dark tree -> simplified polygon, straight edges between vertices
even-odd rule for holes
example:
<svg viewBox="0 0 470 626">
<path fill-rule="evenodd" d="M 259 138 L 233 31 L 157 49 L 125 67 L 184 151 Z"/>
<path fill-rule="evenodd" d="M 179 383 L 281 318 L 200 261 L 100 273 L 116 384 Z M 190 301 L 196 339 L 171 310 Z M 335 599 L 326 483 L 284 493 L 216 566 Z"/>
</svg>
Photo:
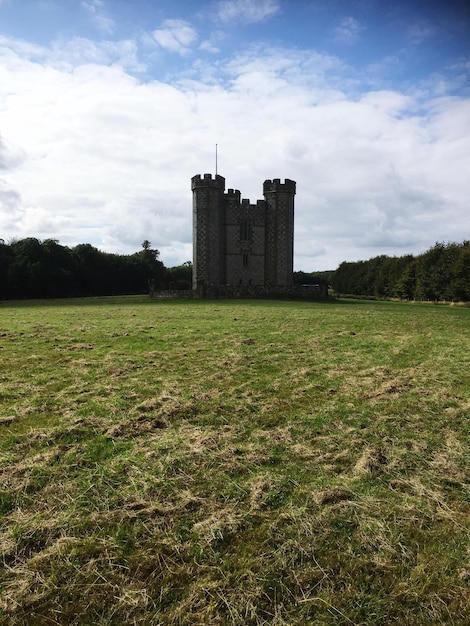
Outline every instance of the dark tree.
<svg viewBox="0 0 470 626">
<path fill-rule="evenodd" d="M 169 289 L 184 290 L 188 290 L 192 288 L 192 281 L 193 267 L 191 262 L 187 261 L 181 265 L 167 269 L 167 285 Z"/>
</svg>

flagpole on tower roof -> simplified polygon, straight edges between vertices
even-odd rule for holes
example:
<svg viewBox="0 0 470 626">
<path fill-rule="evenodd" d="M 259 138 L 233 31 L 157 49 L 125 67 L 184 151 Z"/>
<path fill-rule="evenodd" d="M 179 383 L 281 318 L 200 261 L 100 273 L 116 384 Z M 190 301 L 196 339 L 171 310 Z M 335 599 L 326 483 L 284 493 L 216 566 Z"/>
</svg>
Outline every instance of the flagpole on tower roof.
<svg viewBox="0 0 470 626">
<path fill-rule="evenodd" d="M 217 142 L 215 145 L 215 174 L 217 177 L 217 165 L 218 167 L 217 158 Z"/>
</svg>

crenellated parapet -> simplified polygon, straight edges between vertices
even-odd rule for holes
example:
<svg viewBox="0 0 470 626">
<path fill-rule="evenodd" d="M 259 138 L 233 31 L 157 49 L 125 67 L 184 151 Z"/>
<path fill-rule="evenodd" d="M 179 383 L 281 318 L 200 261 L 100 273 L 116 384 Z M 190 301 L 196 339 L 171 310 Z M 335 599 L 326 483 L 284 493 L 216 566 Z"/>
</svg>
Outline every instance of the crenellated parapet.
<svg viewBox="0 0 470 626">
<path fill-rule="evenodd" d="M 191 182 L 191 189 L 194 190 L 201 188 L 221 189 L 225 190 L 225 178 L 219 175 L 215 175 L 213 178 L 211 174 L 205 173 L 202 178 L 200 174 L 192 177 Z"/>
<path fill-rule="evenodd" d="M 273 179 L 271 180 L 265 180 L 263 184 L 263 193 L 266 194 L 266 193 L 281 192 L 292 194 L 296 194 L 296 182 L 286 178 L 284 183 L 281 183 L 281 179 Z"/>
<path fill-rule="evenodd" d="M 241 193 L 239 190 L 235 189 L 229 188 L 225 194 L 225 197 L 229 204 L 232 205 L 236 204 L 240 204 Z"/>
</svg>

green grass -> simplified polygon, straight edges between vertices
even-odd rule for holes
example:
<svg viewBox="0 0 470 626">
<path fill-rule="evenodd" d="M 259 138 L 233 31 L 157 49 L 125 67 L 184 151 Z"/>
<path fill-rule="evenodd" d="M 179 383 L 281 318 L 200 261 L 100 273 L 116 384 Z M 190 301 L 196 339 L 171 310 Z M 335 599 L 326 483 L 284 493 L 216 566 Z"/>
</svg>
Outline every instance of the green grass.
<svg viewBox="0 0 470 626">
<path fill-rule="evenodd" d="M 290 625 L 321 624 L 468 624 L 470 570 L 469 517 L 470 309 L 408 304 L 354 301 L 323 303 L 269 301 L 153 301 L 135 297 L 0 304 L 0 326 L 0 624 Z"/>
</svg>

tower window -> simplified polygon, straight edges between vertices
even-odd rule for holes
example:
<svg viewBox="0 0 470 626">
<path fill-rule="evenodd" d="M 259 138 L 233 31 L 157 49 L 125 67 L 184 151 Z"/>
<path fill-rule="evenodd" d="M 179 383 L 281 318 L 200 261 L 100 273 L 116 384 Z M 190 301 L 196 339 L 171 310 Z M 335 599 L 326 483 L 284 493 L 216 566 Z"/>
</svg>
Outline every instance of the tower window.
<svg viewBox="0 0 470 626">
<path fill-rule="evenodd" d="M 248 255 L 249 254 L 245 253 L 243 255 L 243 266 L 246 267 L 248 266 Z"/>
<path fill-rule="evenodd" d="M 247 221 L 242 221 L 240 224 L 240 240 L 243 241 L 251 241 L 252 239 L 252 227 L 251 222 Z"/>
</svg>

